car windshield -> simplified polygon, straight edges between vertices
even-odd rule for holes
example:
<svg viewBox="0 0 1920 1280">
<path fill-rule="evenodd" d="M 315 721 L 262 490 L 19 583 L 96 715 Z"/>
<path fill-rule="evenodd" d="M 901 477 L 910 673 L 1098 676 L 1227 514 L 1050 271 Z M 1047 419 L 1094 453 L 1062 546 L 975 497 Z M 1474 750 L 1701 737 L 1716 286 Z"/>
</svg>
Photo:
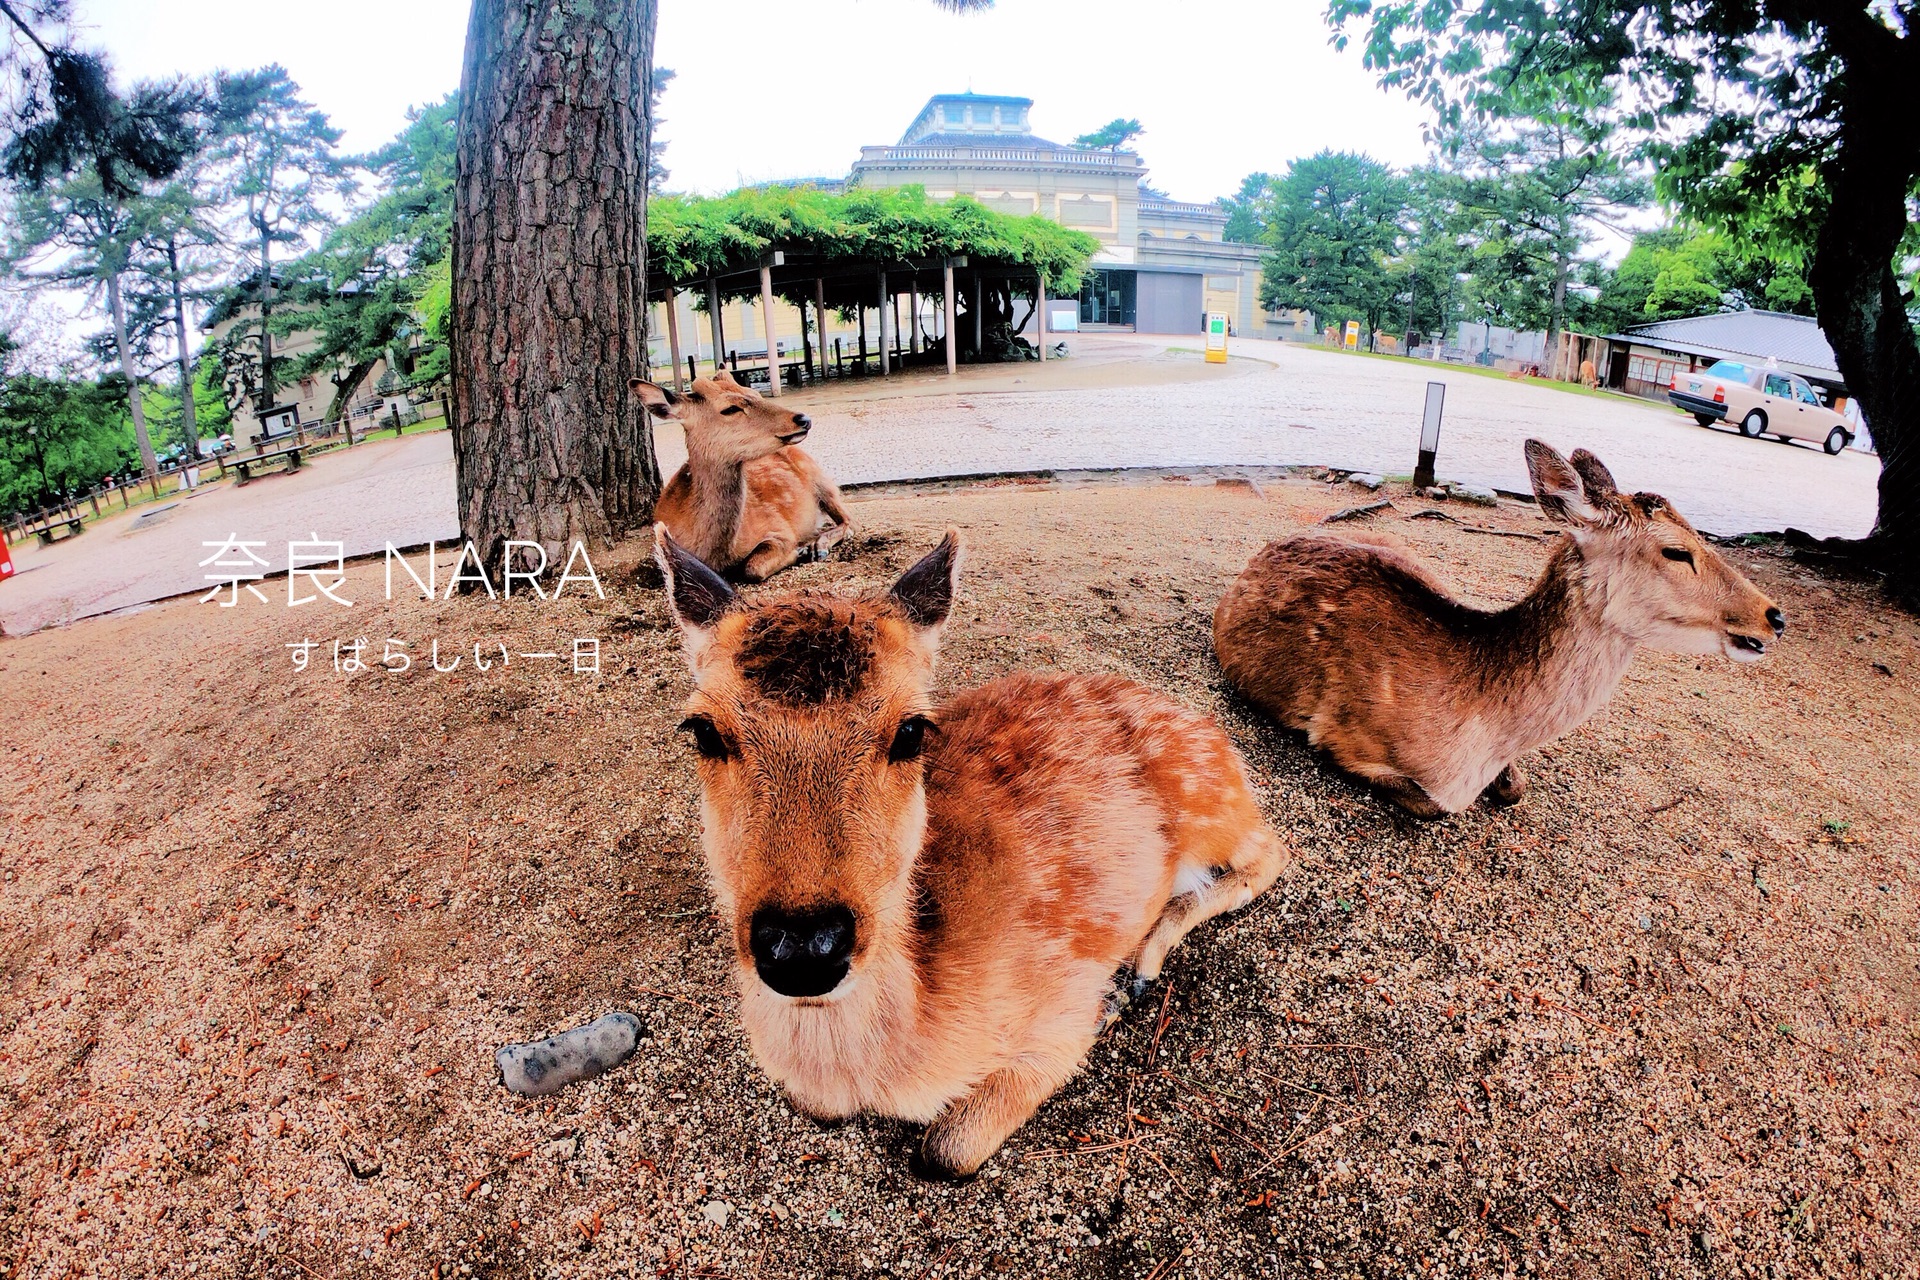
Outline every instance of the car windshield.
<svg viewBox="0 0 1920 1280">
<path fill-rule="evenodd" d="M 1723 360 L 1710 366 L 1705 372 L 1711 376 L 1746 383 L 1750 378 L 1750 368 L 1742 362 Z"/>
</svg>

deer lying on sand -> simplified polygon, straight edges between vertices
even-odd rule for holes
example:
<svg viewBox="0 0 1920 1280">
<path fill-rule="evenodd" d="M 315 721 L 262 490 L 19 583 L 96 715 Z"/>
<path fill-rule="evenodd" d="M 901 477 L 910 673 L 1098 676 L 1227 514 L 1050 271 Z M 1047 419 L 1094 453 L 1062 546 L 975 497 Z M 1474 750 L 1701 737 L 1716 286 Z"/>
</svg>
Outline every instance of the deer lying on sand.
<svg viewBox="0 0 1920 1280">
<path fill-rule="evenodd" d="M 1008 676 L 935 705 L 930 692 L 940 631 L 949 613 L 962 551 L 955 530 L 880 597 L 791 594 L 745 602 L 659 525 L 656 550 L 696 684 L 684 721 L 700 757 L 705 855 L 722 918 L 733 932 L 745 1030 L 757 1059 L 802 1112 L 824 1121 L 868 1111 L 928 1125 L 920 1156 L 931 1173 L 970 1175 L 1075 1072 L 1112 1010 L 1117 972 L 1130 965 L 1138 987 L 1158 976 L 1168 951 L 1203 920 L 1244 906 L 1272 884 L 1288 859 L 1257 808 L 1235 749 L 1213 722 L 1118 676 L 1026 673 Z"/>
<path fill-rule="evenodd" d="M 1774 603 L 1716 553 L 1666 501 L 1655 494 L 1622 494 L 1597 456 L 1577 449 L 1570 462 L 1544 443 L 1529 439 L 1524 448 L 1541 511 L 1568 528 L 1532 591 L 1515 605 L 1492 613 L 1461 604 L 1394 540 L 1362 534 L 1309 533 L 1266 546 L 1219 603 L 1213 620 L 1216 654 L 1230 680 L 1267 713 L 1420 817 L 1463 811 L 1485 792 L 1496 803 L 1515 803 L 1527 785 L 1516 759 L 1574 729 L 1608 701 L 1638 646 L 1755 661 L 1786 625 Z"/>
<path fill-rule="evenodd" d="M 682 395 L 637 378 L 630 385 L 653 416 L 679 422 L 685 430 L 688 460 L 669 480 L 656 504 L 654 516 L 700 559 L 724 574 L 758 583 L 802 559 L 823 559 L 851 528 L 838 488 L 812 457 L 797 447 L 811 429 L 809 416 L 780 409 L 721 370 L 711 378 L 695 380 L 690 391 Z"/>
</svg>

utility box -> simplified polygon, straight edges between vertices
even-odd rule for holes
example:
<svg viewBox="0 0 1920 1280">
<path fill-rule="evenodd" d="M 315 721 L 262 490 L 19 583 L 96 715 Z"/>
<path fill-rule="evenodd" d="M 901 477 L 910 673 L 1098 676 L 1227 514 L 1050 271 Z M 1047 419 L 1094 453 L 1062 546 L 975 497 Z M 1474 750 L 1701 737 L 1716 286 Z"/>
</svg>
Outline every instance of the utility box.
<svg viewBox="0 0 1920 1280">
<path fill-rule="evenodd" d="M 1228 317 L 1223 313 L 1211 312 L 1206 315 L 1205 344 L 1205 362 L 1210 363 L 1226 363 L 1228 358 Z"/>
</svg>

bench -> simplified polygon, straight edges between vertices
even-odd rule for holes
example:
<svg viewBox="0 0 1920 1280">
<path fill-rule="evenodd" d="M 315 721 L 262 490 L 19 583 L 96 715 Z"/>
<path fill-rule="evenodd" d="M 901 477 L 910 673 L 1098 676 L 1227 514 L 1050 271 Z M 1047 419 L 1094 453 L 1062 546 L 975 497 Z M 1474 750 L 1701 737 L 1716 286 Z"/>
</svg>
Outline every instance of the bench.
<svg viewBox="0 0 1920 1280">
<path fill-rule="evenodd" d="M 222 474 L 229 464 L 236 469 L 239 475 L 239 486 L 251 482 L 253 468 L 274 462 L 286 460 L 286 472 L 291 473 L 300 469 L 306 446 L 297 444 L 292 446 L 248 456 L 235 455 L 221 458 Z"/>
<path fill-rule="evenodd" d="M 79 535 L 84 529 L 83 518 L 76 513 L 63 517 L 49 517 L 33 531 L 41 546 L 51 546 L 61 536 L 71 537 Z"/>
</svg>

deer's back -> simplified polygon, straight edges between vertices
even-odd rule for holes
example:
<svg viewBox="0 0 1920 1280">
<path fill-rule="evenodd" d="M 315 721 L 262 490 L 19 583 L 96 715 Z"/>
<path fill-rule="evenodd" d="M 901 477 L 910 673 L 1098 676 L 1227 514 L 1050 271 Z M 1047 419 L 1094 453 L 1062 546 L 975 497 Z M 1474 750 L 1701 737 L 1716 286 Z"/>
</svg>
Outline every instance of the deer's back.
<svg viewBox="0 0 1920 1280">
<path fill-rule="evenodd" d="M 744 473 L 748 496 L 736 545 L 742 558 L 768 537 L 787 537 L 803 543 L 817 534 L 822 520 L 818 498 L 820 469 L 815 459 L 797 446 L 789 446 L 745 464 Z"/>
<path fill-rule="evenodd" d="M 1391 540 L 1315 533 L 1270 544 L 1257 554 L 1217 607 L 1214 620 L 1215 651 L 1225 673 L 1244 694 L 1286 726 L 1306 731 L 1317 744 L 1338 731 L 1363 732 L 1369 719 L 1428 715 L 1450 703 L 1488 615 L 1459 604 L 1418 562 Z"/>
<path fill-rule="evenodd" d="M 1115 676 L 1023 673 L 963 692 L 940 710 L 938 735 L 927 767 L 928 835 L 917 873 L 928 908 L 923 937 L 928 981 L 937 989 L 946 973 L 977 971 L 976 957 L 1006 956 L 1023 972 L 1090 961 L 1110 972 L 1136 949 L 1170 896 L 1175 869 L 1168 829 L 1217 821 L 1237 842 L 1252 811 L 1237 756 L 1218 726 L 1160 694 Z"/>
</svg>

